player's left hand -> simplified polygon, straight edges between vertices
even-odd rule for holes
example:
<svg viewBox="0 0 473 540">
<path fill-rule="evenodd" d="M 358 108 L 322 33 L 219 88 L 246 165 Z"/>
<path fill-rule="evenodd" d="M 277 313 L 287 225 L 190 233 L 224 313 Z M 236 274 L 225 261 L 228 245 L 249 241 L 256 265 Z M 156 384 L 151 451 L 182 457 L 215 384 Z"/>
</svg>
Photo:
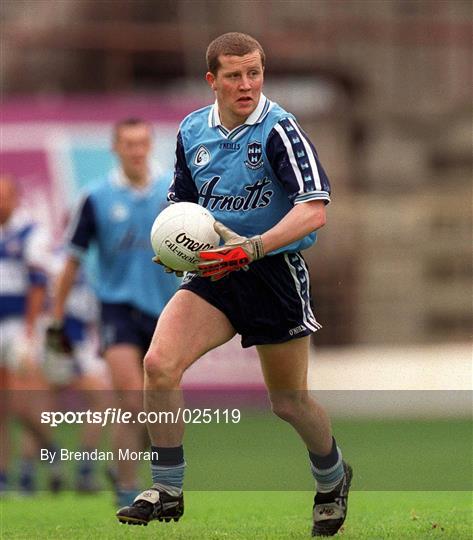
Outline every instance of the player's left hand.
<svg viewBox="0 0 473 540">
<path fill-rule="evenodd" d="M 262 258 L 265 254 L 262 240 L 260 235 L 249 238 L 239 235 L 220 222 L 215 221 L 214 226 L 215 230 L 225 242 L 224 246 L 203 251 L 199 253 L 200 262 L 198 266 L 199 275 L 203 277 L 210 277 L 213 281 L 221 279 L 231 272 L 237 270 L 244 269 L 252 262 Z"/>
<path fill-rule="evenodd" d="M 162 266 L 163 266 L 165 272 L 168 273 L 173 273 L 178 277 L 183 277 L 184 273 L 185 272 L 181 271 L 174 270 L 171 268 L 163 264 L 157 256 L 156 256 L 152 258 L 152 260 L 153 262 Z"/>
</svg>

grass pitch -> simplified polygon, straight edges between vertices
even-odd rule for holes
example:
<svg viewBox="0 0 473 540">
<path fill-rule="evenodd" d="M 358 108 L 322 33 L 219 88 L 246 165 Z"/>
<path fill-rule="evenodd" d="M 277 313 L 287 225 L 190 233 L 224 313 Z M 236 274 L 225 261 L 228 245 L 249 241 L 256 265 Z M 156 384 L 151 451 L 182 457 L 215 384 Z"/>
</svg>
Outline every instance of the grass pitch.
<svg viewBox="0 0 473 540">
<path fill-rule="evenodd" d="M 17 498 L 2 501 L 0 537 L 7 539 L 85 539 L 160 538 L 185 540 L 229 540 L 310 539 L 312 492 L 187 492 L 185 502 L 186 508 L 184 517 L 177 523 L 152 522 L 146 527 L 124 525 L 115 520 L 110 494 L 103 493 L 95 496 L 80 496 L 70 493 L 57 496 L 41 495 L 31 499 Z M 349 516 L 339 537 L 347 539 L 420 539 L 437 538 L 457 540 L 470 539 L 473 531 L 472 526 L 471 493 L 465 492 L 353 492 L 350 496 Z"/>
<path fill-rule="evenodd" d="M 80 496 L 70 491 L 54 496 L 43 491 L 33 497 L 19 497 L 12 492 L 0 501 L 0 539 L 92 539 L 150 538 L 211 540 L 310 539 L 313 492 L 306 451 L 291 428 L 268 414 L 247 414 L 239 425 L 188 426 L 185 445 L 188 470 L 186 474 L 185 514 L 179 523 L 151 523 L 146 527 L 123 525 L 116 520 L 112 493 L 106 491 L 90 496 Z M 402 420 L 378 421 L 359 420 L 334 422 L 334 429 L 344 454 L 353 466 L 354 474 L 348 517 L 340 537 L 347 539 L 421 539 L 435 538 L 464 540 L 473 538 L 472 507 L 472 428 L 470 420 L 406 421 Z M 69 426 L 57 432 L 62 446 L 78 449 L 76 432 Z M 142 463 L 142 488 L 150 487 L 148 463 Z M 65 463 L 66 480 L 72 485 L 75 464 Z M 47 468 L 43 464 L 39 481 L 43 481 Z"/>
</svg>

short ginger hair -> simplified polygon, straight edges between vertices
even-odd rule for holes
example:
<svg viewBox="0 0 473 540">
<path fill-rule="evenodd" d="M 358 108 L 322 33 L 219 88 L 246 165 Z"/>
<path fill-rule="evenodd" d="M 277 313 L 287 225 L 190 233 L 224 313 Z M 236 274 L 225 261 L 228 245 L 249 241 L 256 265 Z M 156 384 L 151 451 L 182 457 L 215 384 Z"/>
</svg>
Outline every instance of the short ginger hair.
<svg viewBox="0 0 473 540">
<path fill-rule="evenodd" d="M 213 40 L 209 45 L 206 53 L 207 67 L 209 72 L 216 76 L 220 65 L 219 57 L 222 55 L 233 56 L 243 56 L 258 51 L 261 58 L 263 68 L 265 64 L 265 54 L 263 48 L 257 40 L 247 34 L 236 32 L 230 32 L 222 35 Z"/>
</svg>

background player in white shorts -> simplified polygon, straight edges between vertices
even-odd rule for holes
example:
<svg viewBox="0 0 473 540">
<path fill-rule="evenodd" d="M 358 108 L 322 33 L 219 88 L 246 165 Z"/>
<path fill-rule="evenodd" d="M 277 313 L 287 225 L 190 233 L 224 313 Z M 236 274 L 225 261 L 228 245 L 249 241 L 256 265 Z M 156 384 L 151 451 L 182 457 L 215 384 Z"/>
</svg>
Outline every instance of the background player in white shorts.
<svg viewBox="0 0 473 540">
<path fill-rule="evenodd" d="M 33 221 L 25 210 L 20 207 L 20 196 L 17 181 L 9 175 L 2 175 L 0 179 L 0 375 L 2 395 L 0 421 L 1 426 L 0 443 L 0 489 L 5 490 L 10 483 L 6 475 L 9 467 L 10 443 L 8 421 L 13 416 L 19 419 L 23 427 L 45 448 L 55 452 L 51 428 L 41 423 L 38 411 L 47 409 L 48 399 L 48 386 L 41 372 L 39 363 L 40 339 L 38 324 L 44 311 L 48 277 L 47 272 L 49 245 L 48 235 L 41 226 Z M 33 491 L 33 468 L 38 456 L 30 445 L 21 445 L 20 489 L 28 494 Z M 50 484 L 53 490 L 58 490 L 61 482 L 57 463 L 51 469 Z"/>
<path fill-rule="evenodd" d="M 77 390 L 85 410 L 97 411 L 106 409 L 111 388 L 110 376 L 106 363 L 99 355 L 99 310 L 98 301 L 83 269 L 79 269 L 65 305 L 64 326 L 64 334 L 57 334 L 49 328 L 46 334 L 42 367 L 48 381 L 55 388 L 65 388 Z M 75 481 L 76 490 L 83 493 L 93 493 L 100 487 L 96 477 L 96 465 L 92 460 L 84 459 L 78 463 Z M 80 450 L 83 456 L 98 448 L 104 434 L 104 428 L 99 424 L 86 422 L 80 429 Z M 65 248 L 60 246 L 53 251 L 49 267 L 52 285 L 50 295 L 54 299 L 54 289 L 58 276 L 63 268 L 67 255 Z"/>
</svg>

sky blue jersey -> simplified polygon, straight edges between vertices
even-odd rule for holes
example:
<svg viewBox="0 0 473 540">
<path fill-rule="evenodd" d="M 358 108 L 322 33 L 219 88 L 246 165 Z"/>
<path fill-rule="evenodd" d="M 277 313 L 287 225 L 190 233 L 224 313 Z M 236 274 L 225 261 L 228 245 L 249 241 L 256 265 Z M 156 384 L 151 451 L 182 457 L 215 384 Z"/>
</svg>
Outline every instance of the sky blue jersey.
<svg viewBox="0 0 473 540">
<path fill-rule="evenodd" d="M 265 232 L 277 223 L 297 204 L 315 200 L 330 201 L 330 185 L 326 174 L 319 161 L 316 150 L 293 116 L 261 94 L 258 106 L 243 124 L 229 131 L 220 122 L 217 103 L 191 113 L 182 122 L 177 139 L 175 174 L 169 192 L 169 199 L 175 202 L 184 201 L 195 202 L 207 208 L 215 218 L 242 235 L 251 236 Z M 312 233 L 271 253 L 299 251 L 312 245 L 316 239 L 316 233 Z"/>
<path fill-rule="evenodd" d="M 93 186 L 84 196 L 69 231 L 69 244 L 70 252 L 80 257 L 94 242 L 97 247 L 97 270 L 98 274 L 95 285 L 97 297 L 103 302 L 114 303 L 127 303 L 152 316 L 158 316 L 181 282 L 175 275 L 165 273 L 162 267 L 152 262 L 153 252 L 150 242 L 150 232 L 154 219 L 168 204 L 166 199 L 168 182 L 163 176 L 155 178 L 145 190 L 138 190 L 130 186 L 122 171 L 113 171 L 108 178 Z"/>
</svg>

